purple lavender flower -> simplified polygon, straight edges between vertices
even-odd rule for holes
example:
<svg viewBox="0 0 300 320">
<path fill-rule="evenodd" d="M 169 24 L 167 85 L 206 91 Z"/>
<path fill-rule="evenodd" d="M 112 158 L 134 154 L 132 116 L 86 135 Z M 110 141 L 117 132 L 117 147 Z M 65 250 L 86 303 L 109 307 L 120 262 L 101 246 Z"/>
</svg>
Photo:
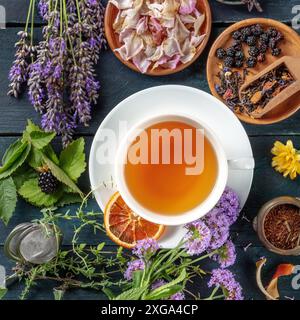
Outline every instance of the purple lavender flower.
<svg viewBox="0 0 300 320">
<path fill-rule="evenodd" d="M 137 259 L 128 263 L 127 268 L 124 274 L 124 278 L 129 281 L 130 280 L 132 280 L 133 272 L 139 270 L 144 270 L 145 266 L 145 264 L 143 260 L 141 259 Z"/>
<path fill-rule="evenodd" d="M 137 241 L 137 243 L 132 252 L 134 254 L 140 258 L 148 258 L 155 254 L 159 248 L 157 241 L 151 238 L 146 238 L 148 239 L 145 239 Z"/>
<path fill-rule="evenodd" d="M 228 187 L 227 187 L 224 192 L 216 206 L 216 208 L 219 208 L 226 216 L 230 225 L 232 225 L 237 219 L 239 214 L 240 208 L 240 202 L 237 193 Z"/>
<path fill-rule="evenodd" d="M 188 231 L 184 237 L 185 243 L 184 245 L 187 250 L 188 255 L 199 255 L 205 251 L 208 247 L 211 239 L 211 233 L 209 229 L 203 221 L 199 220 L 196 221 L 186 225 L 185 227 L 186 227 Z"/>
<path fill-rule="evenodd" d="M 158 289 L 159 288 L 167 283 L 166 281 L 162 279 L 158 279 L 157 281 L 152 284 L 151 289 L 152 290 Z M 183 292 L 178 292 L 169 297 L 169 300 L 185 300 L 185 296 Z"/>
<path fill-rule="evenodd" d="M 212 275 L 208 283 L 208 287 L 220 287 L 222 290 L 226 300 L 243 300 L 242 289 L 240 285 L 235 279 L 233 275 L 229 270 L 223 269 L 215 269 L 212 271 Z"/>
<path fill-rule="evenodd" d="M 211 233 L 211 240 L 209 244 L 209 251 L 219 248 L 224 245 L 224 244 L 227 240 L 229 237 L 229 223 L 227 218 L 223 212 L 223 211 L 217 208 L 215 208 L 209 212 L 203 219 L 203 220 L 208 227 Z"/>
<path fill-rule="evenodd" d="M 218 251 L 218 253 L 212 256 L 212 259 L 219 262 L 221 268 L 226 268 L 234 264 L 236 259 L 236 252 L 235 247 L 232 241 L 230 240 L 228 240 Z"/>
<path fill-rule="evenodd" d="M 39 13 L 40 15 L 43 19 L 44 20 L 46 20 L 49 13 L 49 0 L 40 0 L 38 4 Z"/>
</svg>

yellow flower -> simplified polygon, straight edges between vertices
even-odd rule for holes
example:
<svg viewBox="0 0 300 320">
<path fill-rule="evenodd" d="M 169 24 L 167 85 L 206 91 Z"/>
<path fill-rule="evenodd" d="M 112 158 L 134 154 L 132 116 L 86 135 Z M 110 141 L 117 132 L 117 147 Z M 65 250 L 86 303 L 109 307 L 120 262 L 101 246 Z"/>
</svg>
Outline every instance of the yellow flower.
<svg viewBox="0 0 300 320">
<path fill-rule="evenodd" d="M 281 172 L 285 178 L 289 175 L 290 179 L 294 180 L 300 172 L 300 155 L 296 149 L 295 149 L 291 140 L 288 140 L 286 145 L 278 141 L 275 142 L 273 147 L 271 151 L 274 156 L 272 160 L 272 167 L 274 167 L 276 171 Z"/>
</svg>

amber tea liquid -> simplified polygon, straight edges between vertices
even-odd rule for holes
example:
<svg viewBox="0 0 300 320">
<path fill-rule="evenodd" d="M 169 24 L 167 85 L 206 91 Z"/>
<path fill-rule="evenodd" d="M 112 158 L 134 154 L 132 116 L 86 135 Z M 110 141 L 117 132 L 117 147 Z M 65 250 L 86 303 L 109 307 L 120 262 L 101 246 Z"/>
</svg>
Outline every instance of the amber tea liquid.
<svg viewBox="0 0 300 320">
<path fill-rule="evenodd" d="M 131 194 L 140 205 L 153 212 L 168 215 L 175 215 L 184 213 L 196 207 L 204 201 L 210 194 L 215 184 L 218 173 L 218 165 L 216 155 L 213 147 L 208 139 L 204 135 L 203 146 L 204 150 L 203 165 L 203 169 L 200 174 L 192 175 L 187 175 L 186 171 L 187 165 L 184 161 L 180 164 L 174 164 L 174 150 L 175 140 L 170 138 L 170 164 L 163 164 L 161 160 L 157 165 L 150 162 L 150 153 L 152 141 L 151 136 L 152 129 L 166 129 L 170 131 L 174 129 L 179 129 L 183 137 L 186 129 L 190 129 L 193 138 L 191 141 L 192 145 L 190 149 L 194 156 L 196 151 L 196 128 L 183 122 L 175 121 L 164 121 L 151 126 L 145 130 L 149 138 L 148 141 L 149 160 L 147 164 L 138 163 L 134 164 L 129 161 L 125 164 L 124 173 L 127 186 Z M 160 151 L 162 151 L 162 138 L 159 142 Z M 184 152 L 184 140 L 183 138 L 181 151 Z M 137 137 L 132 145 L 139 141 L 140 137 Z M 183 153 L 181 158 L 184 159 Z"/>
</svg>

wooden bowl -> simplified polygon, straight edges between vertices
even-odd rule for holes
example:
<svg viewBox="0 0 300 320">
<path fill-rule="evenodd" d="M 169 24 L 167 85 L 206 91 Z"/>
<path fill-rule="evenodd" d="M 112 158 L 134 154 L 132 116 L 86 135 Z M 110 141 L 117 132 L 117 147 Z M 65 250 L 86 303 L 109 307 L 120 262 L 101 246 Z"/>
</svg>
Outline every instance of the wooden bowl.
<svg viewBox="0 0 300 320">
<path fill-rule="evenodd" d="M 180 71 L 186 68 L 194 62 L 200 56 L 207 44 L 211 33 L 212 23 L 212 18 L 210 6 L 207 0 L 198 0 L 196 7 L 200 12 L 205 14 L 206 18 L 201 28 L 201 34 L 206 34 L 206 37 L 196 49 L 196 53 L 192 60 L 184 64 L 180 63 L 175 69 L 166 69 L 159 67 L 153 70 L 150 70 L 145 73 L 146 74 L 154 76 L 160 76 L 172 74 Z M 112 26 L 119 10 L 109 2 L 106 8 L 104 24 L 105 26 L 105 34 L 109 45 L 111 49 L 115 55 L 120 61 L 131 69 L 135 71 L 140 73 L 139 69 L 130 61 L 126 61 L 121 58 L 120 54 L 115 51 L 115 49 L 119 48 L 121 45 L 118 38 L 118 34 L 115 33 Z"/>
<path fill-rule="evenodd" d="M 241 28 L 256 24 L 260 24 L 267 28 L 268 27 L 274 27 L 283 34 L 285 39 L 279 44 L 282 51 L 281 57 L 285 55 L 300 57 L 300 37 L 293 29 L 282 23 L 271 19 L 259 18 L 252 19 L 249 19 L 236 23 L 225 30 L 217 39 L 214 43 L 209 53 L 207 65 L 207 76 L 209 87 L 213 95 L 226 104 L 225 100 L 216 93 L 215 84 L 219 84 L 218 73 L 220 60 L 215 55 L 217 49 L 221 47 L 226 48 L 230 46 L 233 41 L 231 35 L 233 32 Z M 237 117 L 241 120 L 248 123 L 264 125 L 279 122 L 286 119 L 294 114 L 300 107 L 300 95 L 296 95 L 296 96 L 283 105 L 270 112 L 260 119 L 254 119 L 247 115 L 236 113 Z M 249 74 L 246 78 L 246 82 L 254 76 L 272 63 L 278 58 L 272 56 L 270 52 L 266 56 L 266 61 L 263 63 L 258 63 L 256 67 L 249 69 Z"/>
</svg>

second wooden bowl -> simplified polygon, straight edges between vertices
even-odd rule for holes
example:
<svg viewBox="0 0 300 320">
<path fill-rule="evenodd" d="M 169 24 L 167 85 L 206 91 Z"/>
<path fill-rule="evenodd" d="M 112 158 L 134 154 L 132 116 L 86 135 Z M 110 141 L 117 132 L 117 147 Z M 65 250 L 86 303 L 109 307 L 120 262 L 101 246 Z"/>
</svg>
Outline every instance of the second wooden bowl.
<svg viewBox="0 0 300 320">
<path fill-rule="evenodd" d="M 197 0 L 197 8 L 201 13 L 205 14 L 206 19 L 201 28 L 201 34 L 206 34 L 206 37 L 196 49 L 196 53 L 192 60 L 184 64 L 180 63 L 175 69 L 167 69 L 159 67 L 153 70 L 149 69 L 149 70 L 146 74 L 154 76 L 160 76 L 172 74 L 180 71 L 186 68 L 194 62 L 200 56 L 207 44 L 211 33 L 212 23 L 212 18 L 210 6 L 207 0 Z M 137 72 L 140 72 L 136 66 L 130 61 L 126 61 L 121 58 L 120 54 L 114 50 L 122 46 L 118 38 L 118 34 L 115 33 L 113 29 L 113 23 L 118 13 L 118 9 L 109 2 L 106 8 L 104 26 L 105 24 L 105 33 L 109 46 L 117 58 L 124 64 L 131 69 Z"/>
<path fill-rule="evenodd" d="M 285 55 L 291 56 L 300 57 L 300 38 L 296 31 L 284 24 L 275 20 L 262 18 L 252 18 L 254 19 L 249 19 L 238 22 L 228 28 L 217 38 L 210 51 L 207 64 L 207 77 L 209 86 L 212 94 L 226 104 L 226 103 L 218 94 L 215 88 L 215 86 L 219 81 L 218 77 L 220 60 L 215 55 L 217 49 L 221 47 L 226 48 L 232 44 L 232 33 L 235 31 L 248 26 L 256 24 L 261 24 L 264 28 L 274 27 L 284 35 L 284 39 L 280 46 L 282 49 L 282 53 L 281 57 Z M 265 116 L 259 119 L 255 119 L 245 114 L 236 113 L 237 117 L 241 120 L 247 123 L 265 125 L 279 122 L 286 119 L 299 110 L 300 106 L 300 95 L 296 95 L 293 99 L 289 100 L 286 104 L 269 113 Z M 274 57 L 269 53 L 264 63 L 258 64 L 255 68 L 249 69 L 249 73 L 246 77 L 245 81 L 249 80 L 258 73 L 278 59 Z"/>
</svg>

